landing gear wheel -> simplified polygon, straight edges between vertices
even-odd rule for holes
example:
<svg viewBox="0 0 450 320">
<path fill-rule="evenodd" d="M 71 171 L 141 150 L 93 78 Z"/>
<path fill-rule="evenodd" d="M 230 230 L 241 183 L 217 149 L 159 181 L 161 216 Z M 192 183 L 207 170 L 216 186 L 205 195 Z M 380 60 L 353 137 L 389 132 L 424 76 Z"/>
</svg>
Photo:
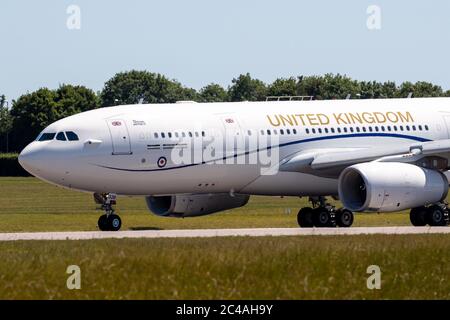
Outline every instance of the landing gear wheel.
<svg viewBox="0 0 450 320">
<path fill-rule="evenodd" d="M 119 216 L 115 214 L 112 214 L 107 217 L 107 222 L 108 230 L 111 231 L 116 231 L 120 230 L 122 222 Z"/>
<path fill-rule="evenodd" d="M 412 225 L 415 226 L 425 226 L 427 223 L 427 212 L 428 212 L 427 208 L 423 207 L 419 207 L 411 209 L 410 214 L 410 220 Z"/>
<path fill-rule="evenodd" d="M 338 209 L 336 213 L 336 224 L 340 227 L 348 228 L 349 227 L 353 224 L 354 218 L 353 212 L 347 209 Z"/>
<path fill-rule="evenodd" d="M 98 220 L 98 224 L 99 230 L 104 231 L 108 231 L 107 216 L 105 213 L 104 215 L 100 216 Z"/>
<path fill-rule="evenodd" d="M 314 226 L 321 228 L 328 227 L 334 227 L 336 226 L 336 222 L 334 221 L 334 217 L 330 211 L 325 208 L 321 207 L 319 207 L 314 210 L 313 215 L 313 220 Z"/>
<path fill-rule="evenodd" d="M 428 206 L 426 218 L 427 222 L 430 226 L 447 226 L 449 221 L 449 215 L 447 209 L 444 208 L 438 205 L 433 205 L 429 207 Z"/>
<path fill-rule="evenodd" d="M 306 207 L 299 210 L 297 217 L 297 221 L 300 227 L 305 228 L 311 228 L 314 226 L 313 219 L 313 209 L 309 207 Z"/>
</svg>

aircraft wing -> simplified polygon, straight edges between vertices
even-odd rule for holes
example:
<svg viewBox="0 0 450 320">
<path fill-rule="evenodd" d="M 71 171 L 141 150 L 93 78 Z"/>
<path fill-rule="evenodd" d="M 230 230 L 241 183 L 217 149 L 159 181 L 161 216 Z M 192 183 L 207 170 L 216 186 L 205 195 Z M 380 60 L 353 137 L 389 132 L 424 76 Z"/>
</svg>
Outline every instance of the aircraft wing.
<svg viewBox="0 0 450 320">
<path fill-rule="evenodd" d="M 441 140 L 387 147 L 359 148 L 319 149 L 305 150 L 287 157 L 280 162 L 279 170 L 284 171 L 299 172 L 311 174 L 323 177 L 337 178 L 342 170 L 349 166 L 359 163 L 372 161 L 389 162 L 401 162 L 417 164 L 445 171 L 449 169 L 448 162 L 450 158 L 450 139 Z"/>
</svg>

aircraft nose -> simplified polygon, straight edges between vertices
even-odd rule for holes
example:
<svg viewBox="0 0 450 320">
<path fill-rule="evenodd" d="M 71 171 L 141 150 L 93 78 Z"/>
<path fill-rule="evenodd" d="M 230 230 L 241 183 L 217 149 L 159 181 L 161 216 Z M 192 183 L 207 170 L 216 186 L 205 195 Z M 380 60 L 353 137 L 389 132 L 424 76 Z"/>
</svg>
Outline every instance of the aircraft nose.
<svg viewBox="0 0 450 320">
<path fill-rule="evenodd" d="M 39 172 L 39 166 L 41 162 L 42 158 L 42 151 L 40 147 L 34 142 L 33 142 L 23 149 L 21 153 L 19 155 L 18 160 L 20 164 L 25 170 L 34 175 L 38 172 Z"/>
</svg>

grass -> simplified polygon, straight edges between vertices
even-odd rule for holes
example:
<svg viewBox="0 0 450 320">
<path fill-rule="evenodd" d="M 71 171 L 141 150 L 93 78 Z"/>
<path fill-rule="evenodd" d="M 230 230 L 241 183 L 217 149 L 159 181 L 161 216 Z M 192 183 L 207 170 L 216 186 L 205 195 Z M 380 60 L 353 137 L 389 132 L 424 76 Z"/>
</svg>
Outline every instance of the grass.
<svg viewBox="0 0 450 320">
<path fill-rule="evenodd" d="M 136 239 L 73 241 L 32 241 L 0 242 L 0 299 L 404 299 L 450 299 L 450 285 L 448 277 L 450 269 L 450 235 L 362 235 L 356 236 L 266 237 L 251 238 L 247 237 L 195 239 Z M 31 178 L 0 178 L 0 232 L 35 231 L 95 230 L 97 219 L 101 212 L 96 209 L 91 195 L 58 188 Z M 158 217 L 148 212 L 143 198 L 119 198 L 118 212 L 122 215 L 125 229 L 241 228 L 246 227 L 296 227 L 296 211 L 307 204 L 306 199 L 266 197 L 253 197 L 247 207 L 203 217 L 180 219 Z M 404 212 L 389 214 L 357 214 L 355 220 L 355 226 L 409 225 L 408 215 Z M 374 264 L 380 266 L 382 273 L 382 290 L 367 290 L 367 267 Z M 74 264 L 81 267 L 81 290 L 68 290 L 66 268 Z"/>
<path fill-rule="evenodd" d="M 17 159 L 18 157 L 18 153 L 0 153 L 0 159 Z"/>
<path fill-rule="evenodd" d="M 250 238 L 246 237 L 197 239 L 136 239 L 81 241 L 37 241 L 0 243 L 1 260 L 0 265 L 0 299 L 450 299 L 450 282 L 448 276 L 450 269 L 450 235 L 412 235 L 396 236 L 372 235 L 370 236 L 276 237 Z M 81 267 L 81 290 L 67 290 L 66 285 L 66 267 L 73 264 Z M 367 266 L 376 264 L 381 268 L 381 290 L 367 290 Z"/>
<path fill-rule="evenodd" d="M 97 210 L 91 194 L 82 193 L 59 188 L 30 177 L 31 178 L 0 178 L 0 216 L 2 220 L 0 224 L 0 232 L 55 231 L 97 230 L 97 221 L 102 212 Z M 118 201 L 117 210 L 123 221 L 123 230 L 168 229 L 217 228 L 284 227 L 297 227 L 296 214 L 299 208 L 308 205 L 306 198 L 284 197 L 286 198 L 253 196 L 247 206 L 233 210 L 202 217 L 181 219 L 158 217 L 149 212 L 142 197 L 120 197 Z M 390 214 L 356 214 L 354 226 L 374 226 L 409 225 L 409 216 L 404 213 L 394 213 Z"/>
</svg>

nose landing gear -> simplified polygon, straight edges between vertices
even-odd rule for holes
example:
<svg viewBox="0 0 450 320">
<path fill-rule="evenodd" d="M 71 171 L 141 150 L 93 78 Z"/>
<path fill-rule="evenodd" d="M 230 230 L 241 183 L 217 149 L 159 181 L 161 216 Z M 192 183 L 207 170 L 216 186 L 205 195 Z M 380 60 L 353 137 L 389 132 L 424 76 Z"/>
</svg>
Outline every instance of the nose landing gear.
<svg viewBox="0 0 450 320">
<path fill-rule="evenodd" d="M 95 202 L 101 204 L 101 209 L 105 211 L 105 214 L 99 217 L 98 222 L 98 226 L 101 231 L 116 231 L 120 230 L 122 222 L 119 216 L 115 212 L 113 207 L 116 203 L 116 194 L 112 193 L 106 194 L 94 194 Z"/>
<path fill-rule="evenodd" d="M 350 227 L 352 224 L 354 219 L 353 212 L 345 208 L 337 209 L 333 206 L 326 202 L 326 197 L 310 197 L 309 199 L 312 203 L 313 208 L 309 207 L 302 208 L 299 212 L 297 218 L 298 223 L 300 227 L 304 228 L 321 227 Z"/>
</svg>

